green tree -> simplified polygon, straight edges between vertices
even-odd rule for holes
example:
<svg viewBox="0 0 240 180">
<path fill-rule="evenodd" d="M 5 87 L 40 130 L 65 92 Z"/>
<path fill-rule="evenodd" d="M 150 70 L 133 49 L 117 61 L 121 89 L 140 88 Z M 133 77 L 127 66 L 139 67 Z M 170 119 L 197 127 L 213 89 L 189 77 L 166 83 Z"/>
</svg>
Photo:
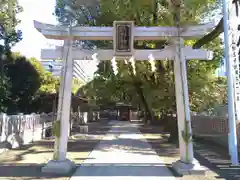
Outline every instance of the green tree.
<svg viewBox="0 0 240 180">
<path fill-rule="evenodd" d="M 39 75 L 40 81 L 40 86 L 38 90 L 38 93 L 52 93 L 57 92 L 55 91 L 59 89 L 59 78 L 54 77 L 51 72 L 49 72 L 45 69 L 44 68 L 39 61 L 35 58 L 33 58 L 28 59 L 28 60 L 35 69 Z"/>
<path fill-rule="evenodd" d="M 13 45 L 14 45 L 21 40 L 21 31 L 16 30 L 16 27 L 20 21 L 16 18 L 17 13 L 21 12 L 22 10 L 22 8 L 18 5 L 18 1 L 16 0 L 1 0 L 0 5 L 0 41 L 3 41 L 3 46 L 4 46 L 6 51 L 9 51 Z"/>
<path fill-rule="evenodd" d="M 106 0 L 101 2 L 100 10 L 102 11 L 99 18 L 100 22 L 99 24 L 103 24 L 111 25 L 113 20 L 134 20 L 137 25 L 151 26 L 154 25 L 174 25 L 174 21 L 173 14 L 174 10 L 171 6 L 167 1 L 130 1 L 126 2 L 120 1 L 112 1 Z M 173 85 L 173 78 L 171 78 L 173 73 L 172 69 L 173 69 L 171 62 L 166 61 L 156 62 L 157 72 L 153 73 L 149 73 L 150 68 L 145 68 L 149 66 L 149 62 L 144 62 L 136 63 L 136 70 L 137 68 L 136 76 L 132 76 L 135 83 L 133 83 L 137 92 L 139 97 L 144 105 L 146 110 L 150 108 L 146 107 L 154 104 L 154 100 L 156 96 L 148 95 L 143 95 L 150 90 L 149 89 L 153 90 L 154 88 L 159 89 L 159 85 L 165 90 L 163 91 L 158 90 L 158 94 L 164 97 L 164 103 L 161 104 L 170 105 L 167 107 L 162 106 L 165 109 L 170 109 L 175 110 L 175 108 L 171 102 L 175 102 L 174 94 Z M 213 9 L 219 8 L 218 7 L 217 1 L 184 1 L 184 6 L 181 10 L 181 25 L 191 24 L 195 24 L 199 23 L 206 13 Z M 135 43 L 135 48 L 150 48 L 159 49 L 169 44 L 168 41 L 151 42 L 147 41 L 143 42 L 139 41 Z M 210 69 L 209 65 L 205 62 L 198 61 L 194 63 L 189 63 L 188 66 L 195 66 L 195 70 L 198 69 L 198 73 L 204 72 L 206 68 Z M 211 63 L 216 65 L 212 68 L 219 66 L 220 57 L 218 57 Z M 216 42 L 215 47 L 218 47 L 220 51 L 219 42 Z M 138 71 L 141 72 L 138 76 Z M 206 3 L 209 6 L 205 6 Z M 139 63 L 142 66 L 138 66 Z M 169 77 L 169 80 L 165 79 Z M 203 67 L 203 65 L 207 65 Z M 159 104 L 158 107 L 159 110 Z"/>
<path fill-rule="evenodd" d="M 7 60 L 8 64 L 5 65 L 5 72 L 7 79 L 3 81 L 3 83 L 10 82 L 8 86 L 3 86 L 6 92 L 6 87 L 9 89 L 9 94 L 8 98 L 5 102 L 5 107 L 8 107 L 7 113 L 26 112 L 30 112 L 35 109 L 31 106 L 33 100 L 37 98 L 42 94 L 54 93 L 58 90 L 59 86 L 59 79 L 54 77 L 51 73 L 46 71 L 44 68 L 36 58 L 31 58 L 27 59 L 26 57 L 22 56 L 18 53 L 11 53 Z"/>
<path fill-rule="evenodd" d="M 78 89 L 83 85 L 84 85 L 84 82 L 82 80 L 75 78 L 73 78 L 72 83 L 73 81 L 72 86 L 72 90 L 73 94 L 77 94 Z"/>
<path fill-rule="evenodd" d="M 7 110 L 7 103 L 11 94 L 10 93 L 11 82 L 10 82 L 8 77 L 4 76 L 1 76 L 0 81 L 0 112 L 6 112 Z"/>
<path fill-rule="evenodd" d="M 16 18 L 17 14 L 22 11 L 22 8 L 18 5 L 18 1 L 16 0 L 0 0 L 0 75 L 2 80 L 4 81 L 5 78 L 3 73 L 5 64 L 7 64 L 8 56 L 12 55 L 11 54 L 11 47 L 13 46 L 22 39 L 22 33 L 20 30 L 16 30 L 16 27 L 20 21 Z M 0 83 L 4 84 L 4 82 Z"/>
<path fill-rule="evenodd" d="M 11 93 L 8 105 L 9 106 L 8 111 L 9 113 L 17 111 L 22 112 L 26 112 L 28 107 L 31 102 L 33 97 L 37 91 L 40 87 L 40 77 L 38 73 L 31 63 L 23 56 L 18 56 L 16 57 L 17 58 L 13 57 L 12 58 L 13 63 L 7 64 L 6 67 L 6 76 L 10 78 L 9 79 L 11 83 L 10 91 Z"/>
</svg>

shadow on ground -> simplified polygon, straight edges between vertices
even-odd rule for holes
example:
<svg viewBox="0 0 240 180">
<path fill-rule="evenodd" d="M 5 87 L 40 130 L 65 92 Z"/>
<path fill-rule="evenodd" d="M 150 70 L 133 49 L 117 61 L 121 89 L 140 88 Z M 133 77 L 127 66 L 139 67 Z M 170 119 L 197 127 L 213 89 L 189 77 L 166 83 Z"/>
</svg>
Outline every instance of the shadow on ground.
<svg viewBox="0 0 240 180">
<path fill-rule="evenodd" d="M 57 176 L 49 174 L 45 174 L 41 173 L 41 169 L 51 158 L 52 160 L 54 146 L 54 142 L 53 138 L 48 140 L 42 140 L 22 147 L 17 149 L 13 149 L 0 154 L 0 179 L 28 180 L 37 179 L 54 179 L 67 180 L 73 174 L 75 170 L 68 175 L 64 176 Z M 98 122 L 94 122 L 90 123 L 88 128 L 89 132 L 88 134 L 81 134 L 75 139 L 70 139 L 68 145 L 68 158 L 75 162 L 75 164 L 79 165 L 85 160 L 86 160 L 89 154 L 94 148 L 109 129 L 112 125 L 108 125 L 108 121 L 102 121 Z M 74 129 L 72 134 L 78 134 L 78 129 Z"/>
<path fill-rule="evenodd" d="M 196 140 L 194 148 L 195 148 L 195 156 L 202 164 L 203 165 L 207 167 L 211 170 L 215 172 L 219 175 L 218 178 L 223 178 L 227 180 L 239 180 L 240 178 L 240 166 L 231 166 L 230 156 L 229 158 L 227 151 L 222 148 L 224 147 L 220 147 L 215 144 L 211 142 L 205 141 L 200 141 Z"/>
<path fill-rule="evenodd" d="M 179 178 L 182 180 L 214 180 L 212 179 L 221 180 L 240 180 L 240 167 L 230 167 L 230 158 L 228 155 L 226 150 L 221 147 L 217 146 L 211 142 L 208 142 L 203 139 L 199 140 L 194 142 L 194 155 L 196 159 L 200 162 L 200 164 L 208 168 L 205 176 L 199 176 L 201 175 L 196 176 L 194 175 L 190 176 L 186 176 Z M 140 130 L 144 135 L 148 141 L 158 154 L 161 157 L 163 157 L 164 161 L 172 171 L 174 175 L 178 177 L 178 176 L 172 169 L 171 164 L 179 159 L 179 150 L 175 144 L 168 143 L 166 137 L 166 133 L 162 133 L 162 128 L 158 126 L 143 125 L 140 126 Z M 158 134 L 164 134 L 164 138 L 160 138 L 154 139 L 153 137 Z"/>
<path fill-rule="evenodd" d="M 19 149 L 11 150 L 0 155 L 0 177 L 8 177 L 4 179 L 24 180 L 31 179 L 57 179 L 66 180 L 71 176 L 74 171 L 68 175 L 63 177 L 54 176 L 40 173 L 41 168 L 48 160 L 52 158 L 54 144 L 53 140 L 43 140 L 23 147 Z M 229 158 L 215 151 L 215 150 L 208 147 L 203 143 L 197 142 L 195 146 L 195 157 L 199 160 L 202 165 L 206 166 L 209 170 L 205 177 L 199 176 L 190 176 L 182 177 L 181 180 L 198 180 L 227 179 L 231 180 L 240 179 L 239 173 L 240 171 L 239 167 L 233 167 L 229 166 Z M 77 164 L 80 165 L 83 160 L 87 159 L 88 155 L 106 133 L 111 126 L 104 122 L 89 123 L 89 133 L 86 135 L 78 135 L 78 129 L 72 132 L 77 135 L 76 139 L 70 139 L 68 145 L 68 158 L 72 160 Z M 139 125 L 140 130 L 146 139 L 152 147 L 171 169 L 171 164 L 179 159 L 178 149 L 176 145 L 168 143 L 165 137 L 166 133 L 164 133 L 161 127 L 146 125 L 148 126 Z M 132 148 L 134 154 L 135 153 L 147 155 L 151 155 L 153 154 L 148 152 L 150 147 L 145 147 L 141 146 L 141 143 L 134 143 L 135 139 L 128 139 L 129 143 L 127 146 L 120 146 L 120 141 L 128 138 L 123 138 L 116 140 L 114 139 L 104 140 L 109 146 L 104 148 L 99 147 L 101 151 L 107 151 L 110 146 L 116 146 L 120 149 Z M 110 132 L 114 136 L 116 136 L 120 133 Z M 126 133 L 129 130 L 125 129 Z M 145 142 L 145 139 L 141 140 Z"/>
<path fill-rule="evenodd" d="M 26 180 L 39 179 L 58 178 L 64 179 L 68 179 L 70 175 L 62 176 L 58 176 L 45 174 L 41 173 L 41 167 L 42 167 L 46 164 L 17 164 L 13 165 L 1 165 L 0 170 L 0 177 L 4 177 L 6 179 L 22 179 Z"/>
</svg>

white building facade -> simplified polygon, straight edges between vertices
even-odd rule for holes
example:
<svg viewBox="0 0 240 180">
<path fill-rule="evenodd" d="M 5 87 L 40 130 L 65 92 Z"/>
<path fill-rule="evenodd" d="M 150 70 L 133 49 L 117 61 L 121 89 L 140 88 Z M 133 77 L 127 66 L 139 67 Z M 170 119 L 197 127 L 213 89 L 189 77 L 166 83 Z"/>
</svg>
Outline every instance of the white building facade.
<svg viewBox="0 0 240 180">
<path fill-rule="evenodd" d="M 83 61 L 78 60 L 74 60 L 73 69 L 73 78 L 75 78 L 82 81 L 86 82 L 91 78 L 91 74 L 95 73 L 93 72 L 89 74 L 86 70 L 86 66 L 89 62 L 87 60 Z M 54 76 L 59 77 L 60 77 L 62 66 L 62 61 L 60 60 L 40 60 L 40 62 L 45 69 L 53 74 Z"/>
</svg>

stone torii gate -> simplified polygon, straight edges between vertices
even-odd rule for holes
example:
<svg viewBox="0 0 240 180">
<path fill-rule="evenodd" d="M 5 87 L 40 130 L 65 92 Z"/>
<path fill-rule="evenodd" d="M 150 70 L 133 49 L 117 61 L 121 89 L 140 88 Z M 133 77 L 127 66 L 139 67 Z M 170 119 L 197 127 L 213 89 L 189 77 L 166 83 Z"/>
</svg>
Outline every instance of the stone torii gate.
<svg viewBox="0 0 240 180">
<path fill-rule="evenodd" d="M 93 55 L 94 53 L 84 50 L 73 49 L 73 40 L 114 40 L 114 50 L 97 50 L 95 53 L 96 57 L 101 60 L 110 60 L 113 56 L 122 57 L 130 56 L 137 60 L 147 60 L 150 56 L 157 60 L 166 58 L 174 60 L 175 87 L 176 91 L 177 114 L 179 137 L 180 160 L 173 164 L 173 166 L 180 174 L 187 174 L 193 171 L 199 171 L 204 172 L 204 169 L 194 160 L 193 151 L 193 145 L 191 139 L 192 135 L 191 131 L 190 116 L 186 69 L 186 60 L 191 59 L 211 59 L 213 53 L 203 50 L 194 50 L 190 47 L 184 47 L 184 39 L 193 39 L 203 36 L 214 28 L 214 24 L 205 24 L 180 28 L 180 36 L 179 33 L 179 29 L 175 27 L 144 27 L 134 26 L 133 22 L 125 21 L 114 22 L 114 27 L 74 27 L 70 28 L 65 26 L 55 26 L 34 21 L 35 28 L 47 38 L 52 39 L 64 40 L 64 44 L 63 48 L 57 48 L 55 52 L 52 50 L 42 50 L 42 57 L 54 59 L 58 58 L 63 59 L 65 69 L 62 71 L 61 86 L 59 100 L 58 111 L 61 115 L 57 116 L 61 123 L 60 130 L 59 155 L 58 160 L 50 161 L 42 170 L 46 172 L 66 173 L 70 171 L 73 165 L 70 160 L 66 159 L 67 145 L 68 139 L 71 89 L 72 67 L 73 59 L 80 59 Z M 134 40 L 161 40 L 167 38 L 171 38 L 173 45 L 162 50 L 134 50 L 133 45 Z"/>
</svg>

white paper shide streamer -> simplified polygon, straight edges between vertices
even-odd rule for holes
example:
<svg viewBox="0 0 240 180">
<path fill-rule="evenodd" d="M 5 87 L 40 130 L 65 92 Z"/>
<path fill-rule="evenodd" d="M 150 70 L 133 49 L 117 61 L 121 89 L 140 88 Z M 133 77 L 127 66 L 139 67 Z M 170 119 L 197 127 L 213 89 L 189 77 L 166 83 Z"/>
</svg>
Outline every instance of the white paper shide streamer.
<svg viewBox="0 0 240 180">
<path fill-rule="evenodd" d="M 133 74 L 136 75 L 136 71 L 135 60 L 133 56 L 132 57 L 131 56 L 129 60 L 132 66 L 133 70 Z"/>
<path fill-rule="evenodd" d="M 149 58 L 149 62 L 151 65 L 151 71 L 154 72 L 156 71 L 156 67 L 155 60 L 152 54 L 151 54 L 147 57 Z"/>
<path fill-rule="evenodd" d="M 118 70 L 116 58 L 117 57 L 113 57 L 111 61 L 112 68 L 115 75 L 119 74 L 118 73 Z"/>
</svg>

